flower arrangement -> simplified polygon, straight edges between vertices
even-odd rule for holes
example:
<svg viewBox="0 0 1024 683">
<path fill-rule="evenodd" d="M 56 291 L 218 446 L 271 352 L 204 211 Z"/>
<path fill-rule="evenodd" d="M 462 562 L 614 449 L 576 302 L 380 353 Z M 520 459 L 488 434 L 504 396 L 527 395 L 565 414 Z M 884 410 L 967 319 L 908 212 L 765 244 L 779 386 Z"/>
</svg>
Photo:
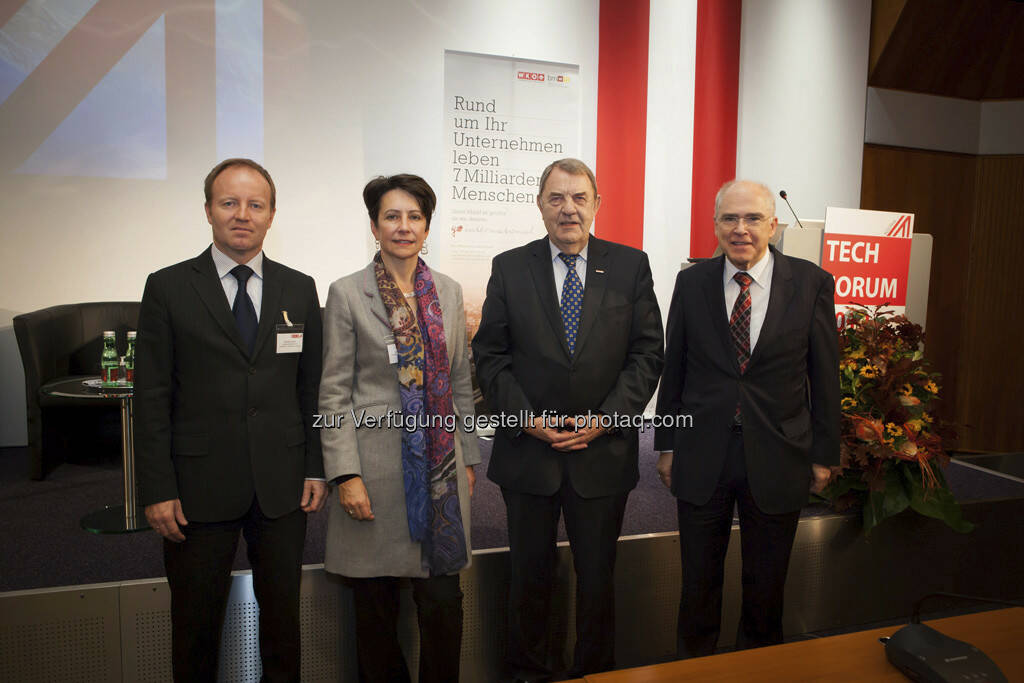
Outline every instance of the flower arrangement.
<svg viewBox="0 0 1024 683">
<path fill-rule="evenodd" d="M 841 403 L 841 465 L 833 470 L 833 479 L 820 496 L 840 511 L 861 505 L 865 532 L 909 507 L 917 513 L 942 520 L 957 532 L 969 532 L 974 526 L 962 518 L 961 511 L 949 489 L 941 469 L 949 462 L 941 441 L 952 434 L 935 420 L 935 408 L 939 400 L 941 376 L 931 370 L 922 353 L 924 335 L 920 326 L 881 307 L 856 307 L 848 311 L 844 328 L 839 332 Z"/>
</svg>

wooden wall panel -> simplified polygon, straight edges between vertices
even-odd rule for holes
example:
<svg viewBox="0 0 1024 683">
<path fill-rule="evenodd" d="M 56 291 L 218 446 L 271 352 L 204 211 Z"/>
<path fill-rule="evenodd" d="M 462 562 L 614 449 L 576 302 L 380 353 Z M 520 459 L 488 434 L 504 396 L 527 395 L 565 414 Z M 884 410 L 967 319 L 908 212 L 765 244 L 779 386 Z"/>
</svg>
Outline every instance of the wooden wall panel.
<svg viewBox="0 0 1024 683">
<path fill-rule="evenodd" d="M 1024 357 L 1016 350 L 1024 338 L 1024 313 L 1021 309 L 1021 286 L 1015 284 L 1013 276 L 1024 238 L 1024 156 L 993 156 L 987 157 L 865 144 L 862 184 L 861 209 L 914 212 L 916 232 L 931 234 L 935 238 L 929 297 L 926 355 L 943 375 L 945 404 L 941 413 L 957 425 L 960 448 L 996 451 L 1024 451 L 1024 409 L 1015 394 L 1024 381 Z"/>
<path fill-rule="evenodd" d="M 970 155 L 871 145 L 864 145 L 861 209 L 866 209 L 915 213 L 914 231 L 932 235 L 934 239 L 926 332 L 926 354 L 943 376 L 945 402 L 941 414 L 945 419 L 957 421 L 958 360 L 961 354 L 961 331 L 968 275 L 967 248 L 970 243 L 973 210 L 972 205 L 976 158 Z"/>
<path fill-rule="evenodd" d="M 1024 403 L 1021 398 L 1021 387 L 1024 383 L 1024 359 L 1021 348 L 1024 337 L 1024 273 L 1019 262 L 1024 254 L 1024 156 L 991 156 L 977 158 L 973 225 L 970 256 L 970 270 L 962 323 L 963 333 L 958 401 L 959 411 L 966 424 L 962 442 L 983 450 L 1004 451 L 1024 451 Z"/>
<path fill-rule="evenodd" d="M 1024 3 L 1005 0 L 905 0 L 901 4 L 891 0 L 874 0 L 873 5 L 871 60 L 868 84 L 877 87 L 968 99 L 1014 99 L 1024 97 L 1024 80 L 1020 76 L 1024 63 L 1024 51 L 1019 48 L 1024 35 Z M 898 10 L 894 25 L 889 25 Z"/>
<path fill-rule="evenodd" d="M 872 4 L 871 25 L 871 33 L 869 51 L 869 75 L 872 73 L 881 56 L 888 41 L 898 22 L 907 0 L 873 0 Z"/>
</svg>

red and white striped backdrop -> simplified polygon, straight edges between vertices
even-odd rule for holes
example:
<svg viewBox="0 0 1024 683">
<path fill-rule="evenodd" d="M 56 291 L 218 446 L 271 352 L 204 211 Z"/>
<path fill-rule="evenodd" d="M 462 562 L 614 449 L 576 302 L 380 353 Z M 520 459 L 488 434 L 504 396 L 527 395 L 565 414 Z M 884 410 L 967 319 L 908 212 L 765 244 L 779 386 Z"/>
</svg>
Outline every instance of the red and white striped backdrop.
<svg viewBox="0 0 1024 683">
<path fill-rule="evenodd" d="M 741 0 L 690 0 L 669 3 L 646 0 L 601 0 L 600 18 L 596 170 L 604 202 L 596 229 L 597 236 L 641 248 L 653 241 L 645 228 L 674 231 L 677 247 L 685 239 L 688 248 L 674 256 L 709 256 L 716 246 L 711 227 L 714 195 L 720 185 L 735 176 L 739 72 Z M 677 206 L 689 195 L 689 210 L 685 216 L 670 212 L 686 234 L 681 236 L 675 225 L 645 225 L 645 182 L 657 168 L 648 168 L 648 156 L 663 154 L 667 150 L 649 149 L 648 131 L 656 126 L 676 132 L 690 130 L 689 140 L 676 135 L 652 136 L 654 146 L 669 145 L 674 168 L 690 167 L 689 179 L 672 177 L 676 193 L 671 199 Z M 671 106 L 667 110 L 648 110 L 648 100 L 659 95 L 648 88 L 678 85 L 679 81 L 690 84 L 691 108 Z M 656 35 L 666 24 L 681 24 L 682 33 L 675 33 L 674 40 L 693 42 L 692 63 L 680 60 L 678 44 L 662 51 Z"/>
<path fill-rule="evenodd" d="M 650 257 L 657 295 L 665 316 L 678 267 L 688 256 L 710 256 L 716 244 L 712 228 L 713 201 L 719 185 L 736 176 L 741 0 L 602 0 L 600 8 L 596 167 L 603 206 L 595 223 L 595 235 L 646 250 Z"/>
</svg>

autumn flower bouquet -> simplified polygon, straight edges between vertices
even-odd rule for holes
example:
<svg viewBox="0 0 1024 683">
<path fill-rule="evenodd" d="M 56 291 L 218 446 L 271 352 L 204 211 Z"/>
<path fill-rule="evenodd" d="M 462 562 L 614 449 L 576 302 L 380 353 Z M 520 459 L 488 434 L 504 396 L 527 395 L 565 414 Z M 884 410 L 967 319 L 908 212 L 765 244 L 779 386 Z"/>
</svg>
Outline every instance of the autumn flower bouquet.
<svg viewBox="0 0 1024 683">
<path fill-rule="evenodd" d="M 935 410 L 939 397 L 940 374 L 931 371 L 922 351 L 924 335 L 920 326 L 881 307 L 855 307 L 847 311 L 845 326 L 839 333 L 841 400 L 841 465 L 833 469 L 833 479 L 820 496 L 840 511 L 861 506 L 863 513 L 863 528 L 866 533 L 884 520 L 909 508 L 922 515 L 940 519 L 956 531 L 967 532 L 974 526 L 962 518 L 960 509 L 948 487 L 942 471 L 948 461 L 941 440 L 952 435 L 936 422 Z"/>
</svg>

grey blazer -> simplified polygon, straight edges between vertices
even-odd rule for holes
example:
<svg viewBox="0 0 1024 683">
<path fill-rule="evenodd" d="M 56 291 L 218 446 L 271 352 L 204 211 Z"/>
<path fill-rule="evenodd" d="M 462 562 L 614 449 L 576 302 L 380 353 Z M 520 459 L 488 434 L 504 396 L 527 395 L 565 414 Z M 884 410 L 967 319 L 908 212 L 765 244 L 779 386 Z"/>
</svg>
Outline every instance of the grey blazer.
<svg viewBox="0 0 1024 683">
<path fill-rule="evenodd" d="M 372 265 L 333 282 L 329 290 L 324 319 L 324 360 L 318 407 L 323 418 L 322 443 L 325 474 L 329 481 L 342 475 L 359 474 L 366 485 L 375 519 L 371 521 L 354 521 L 342 510 L 333 486 L 330 494 L 325 566 L 328 571 L 352 577 L 396 576 L 425 578 L 420 545 L 409 539 L 401 460 L 401 430 L 363 425 L 357 429 L 353 415 L 378 416 L 402 411 L 396 367 L 389 360 L 387 345 L 393 338 Z M 474 412 L 462 287 L 452 279 L 431 269 L 443 315 L 454 406 L 458 419 L 456 450 L 459 497 L 468 550 L 470 546 L 470 505 L 465 466 L 480 463 L 479 447 L 475 431 L 464 432 L 463 420 Z"/>
</svg>

